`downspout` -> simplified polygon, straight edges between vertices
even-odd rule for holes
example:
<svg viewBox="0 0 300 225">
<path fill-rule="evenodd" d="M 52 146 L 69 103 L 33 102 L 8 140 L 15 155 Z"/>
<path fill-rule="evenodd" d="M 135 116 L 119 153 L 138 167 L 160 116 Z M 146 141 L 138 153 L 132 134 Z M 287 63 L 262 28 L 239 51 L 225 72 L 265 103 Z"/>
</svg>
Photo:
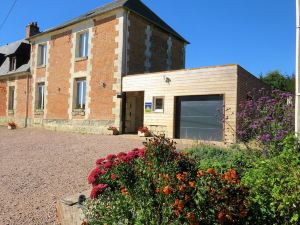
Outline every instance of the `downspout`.
<svg viewBox="0 0 300 225">
<path fill-rule="evenodd" d="M 300 134 L 300 126 L 299 122 L 300 118 L 299 109 L 300 100 L 299 85 L 299 75 L 300 70 L 299 72 L 300 61 L 299 63 L 300 57 L 300 45 L 299 41 L 300 35 L 300 0 L 296 0 L 296 67 L 295 74 L 296 82 L 296 86 L 295 91 L 296 89 L 295 98 L 296 98 L 295 101 L 295 132 L 297 136 Z"/>
<path fill-rule="evenodd" d="M 121 83 L 121 87 L 122 105 L 121 109 L 122 109 L 121 113 L 122 123 L 122 133 L 125 133 L 125 129 L 126 111 L 126 96 L 123 92 L 123 77 L 126 76 L 127 76 L 128 72 L 127 66 L 128 68 L 127 62 L 128 54 L 127 50 L 128 32 L 128 20 L 130 12 L 131 11 L 127 10 L 125 19 L 124 26 L 123 30 L 125 34 L 124 37 L 123 45 L 124 51 L 123 50 L 124 61 L 123 66 L 125 67 L 124 70 L 125 71 L 122 71 Z"/>
<path fill-rule="evenodd" d="M 28 115 L 29 105 L 28 107 L 29 101 L 29 74 L 27 74 L 27 80 L 26 95 L 26 108 L 25 123 L 25 128 L 27 128 L 28 124 Z"/>
</svg>

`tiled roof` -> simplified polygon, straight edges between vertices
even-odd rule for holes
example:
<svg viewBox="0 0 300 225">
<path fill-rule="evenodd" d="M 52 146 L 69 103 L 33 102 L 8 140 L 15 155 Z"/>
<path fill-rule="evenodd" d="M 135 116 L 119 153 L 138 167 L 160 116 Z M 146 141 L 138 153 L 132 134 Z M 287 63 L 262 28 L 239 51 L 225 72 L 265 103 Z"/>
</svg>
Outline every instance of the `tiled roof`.
<svg viewBox="0 0 300 225">
<path fill-rule="evenodd" d="M 91 18 L 95 16 L 118 8 L 122 8 L 122 7 L 134 12 L 149 21 L 156 25 L 162 29 L 168 32 L 187 43 L 189 42 L 186 40 L 172 28 L 167 24 L 149 8 L 139 0 L 116 0 L 116 1 L 95 9 L 78 17 L 77 17 L 62 24 L 53 28 L 46 30 L 45 31 L 33 36 L 34 37 L 47 33 L 57 30 L 87 19 Z"/>
</svg>

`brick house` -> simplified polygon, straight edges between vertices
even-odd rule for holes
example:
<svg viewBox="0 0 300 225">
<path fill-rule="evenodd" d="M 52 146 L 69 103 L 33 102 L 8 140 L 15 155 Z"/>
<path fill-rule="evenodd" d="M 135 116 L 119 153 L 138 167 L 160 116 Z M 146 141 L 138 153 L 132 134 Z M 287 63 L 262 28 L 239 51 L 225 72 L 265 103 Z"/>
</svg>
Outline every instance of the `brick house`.
<svg viewBox="0 0 300 225">
<path fill-rule="evenodd" d="M 231 108 L 229 124 L 235 131 L 237 106 L 239 101 L 246 97 L 246 91 L 263 85 L 259 80 L 239 66 L 235 65 L 185 70 L 185 47 L 188 42 L 139 0 L 117 0 L 49 30 L 40 33 L 36 23 L 29 24 L 26 29 L 26 38 L 31 45 L 30 75 L 28 71 L 20 77 L 15 74 L 8 74 L 0 75 L 0 117 L 3 122 L 14 119 L 20 125 L 40 126 L 57 130 L 66 130 L 106 134 L 108 126 L 114 125 L 123 133 L 134 133 L 139 126 L 146 125 L 156 132 L 164 132 L 170 137 L 194 139 L 225 140 L 227 135 L 226 125 L 217 120 L 212 114 L 224 117 L 223 105 Z M 16 83 L 15 88 L 16 92 L 14 114 L 9 114 L 8 104 L 11 100 L 9 93 L 12 79 Z M 0 56 L 0 60 L 8 56 Z M 229 139 L 234 141 L 234 135 Z"/>
</svg>

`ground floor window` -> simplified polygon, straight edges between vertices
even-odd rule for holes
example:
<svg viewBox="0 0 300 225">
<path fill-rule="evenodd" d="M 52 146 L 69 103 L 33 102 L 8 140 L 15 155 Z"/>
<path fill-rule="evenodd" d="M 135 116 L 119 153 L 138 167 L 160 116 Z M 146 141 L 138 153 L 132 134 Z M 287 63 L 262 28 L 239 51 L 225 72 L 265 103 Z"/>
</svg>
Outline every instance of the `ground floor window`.
<svg viewBox="0 0 300 225">
<path fill-rule="evenodd" d="M 14 110 L 15 102 L 15 88 L 14 86 L 10 86 L 9 89 L 9 99 L 8 110 Z"/>
<path fill-rule="evenodd" d="M 37 94 L 37 104 L 36 109 L 40 110 L 44 110 L 44 102 L 45 88 L 45 84 L 44 82 L 42 83 L 38 83 L 37 88 L 38 93 Z"/>
<path fill-rule="evenodd" d="M 164 110 L 164 98 L 162 97 L 154 97 L 153 110 L 155 112 L 163 112 Z"/>
<path fill-rule="evenodd" d="M 76 81 L 76 94 L 75 97 L 76 95 L 75 103 L 76 101 L 75 108 L 76 109 L 85 109 L 86 101 L 86 79 L 84 78 L 80 78 L 82 79 L 78 79 L 74 80 Z"/>
</svg>

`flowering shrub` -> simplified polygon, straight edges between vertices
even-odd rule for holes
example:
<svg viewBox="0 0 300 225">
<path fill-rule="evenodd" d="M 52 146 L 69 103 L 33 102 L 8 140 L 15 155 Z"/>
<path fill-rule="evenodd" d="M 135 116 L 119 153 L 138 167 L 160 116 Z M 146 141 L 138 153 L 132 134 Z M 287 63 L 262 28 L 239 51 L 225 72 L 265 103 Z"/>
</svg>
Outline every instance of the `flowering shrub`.
<svg viewBox="0 0 300 225">
<path fill-rule="evenodd" d="M 262 89 L 259 91 L 248 93 L 249 99 L 239 105 L 240 111 L 237 116 L 238 120 L 237 136 L 239 140 L 246 143 L 254 139 L 263 145 L 263 146 L 272 147 L 272 149 L 278 149 L 277 147 L 286 136 L 294 131 L 294 105 L 292 95 L 288 93 L 277 90 L 275 90 L 268 94 Z"/>
<path fill-rule="evenodd" d="M 149 133 L 150 132 L 148 128 L 149 127 L 140 127 L 136 130 L 143 133 Z"/>
<path fill-rule="evenodd" d="M 8 126 L 13 127 L 11 128 L 16 128 L 16 126 L 17 126 L 15 122 L 8 122 Z"/>
<path fill-rule="evenodd" d="M 246 198 L 248 191 L 240 185 L 239 179 L 235 170 L 231 169 L 225 173 L 219 173 L 211 168 L 204 170 L 198 169 L 195 162 L 182 153 L 178 153 L 175 148 L 175 143 L 161 136 L 150 139 L 145 145 L 145 148 L 135 149 L 127 153 L 120 153 L 116 155 L 108 155 L 107 157 L 97 160 L 95 169 L 91 171 L 88 180 L 93 188 L 90 196 L 91 200 L 86 203 L 87 209 L 85 213 L 88 220 L 88 224 L 119 224 L 240 224 L 247 219 L 249 212 Z"/>
</svg>

